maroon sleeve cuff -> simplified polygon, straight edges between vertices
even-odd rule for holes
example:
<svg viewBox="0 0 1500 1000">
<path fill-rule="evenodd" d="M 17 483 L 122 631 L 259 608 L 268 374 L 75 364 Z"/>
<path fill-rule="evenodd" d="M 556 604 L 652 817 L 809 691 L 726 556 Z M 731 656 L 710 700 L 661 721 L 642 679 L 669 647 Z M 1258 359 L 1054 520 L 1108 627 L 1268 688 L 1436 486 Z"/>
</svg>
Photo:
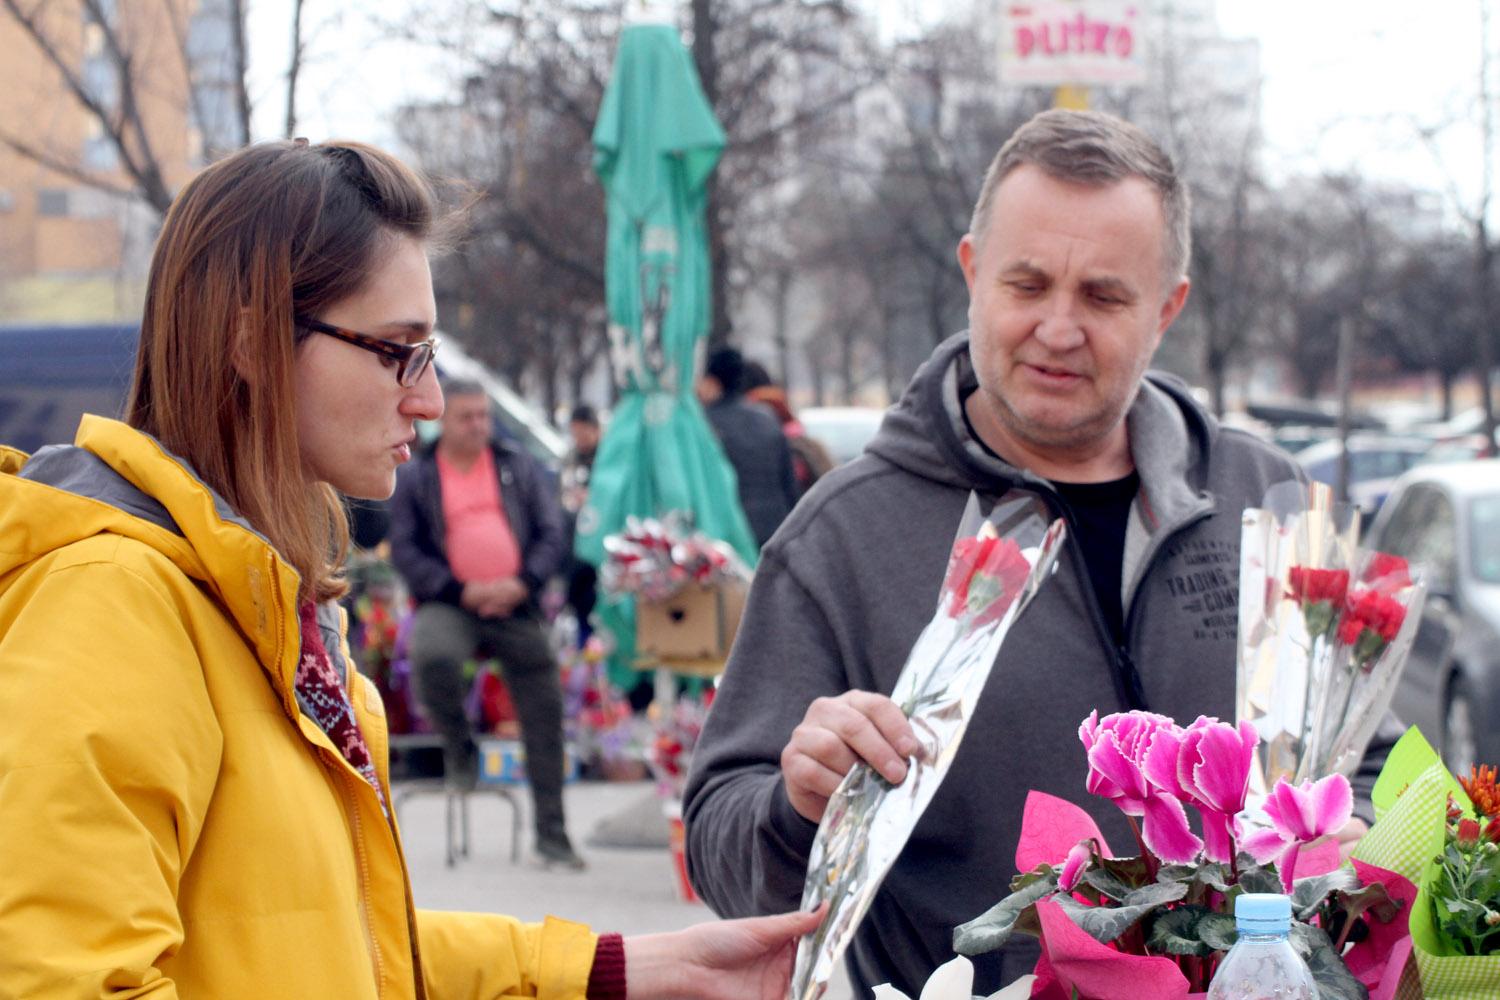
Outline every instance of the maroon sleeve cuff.
<svg viewBox="0 0 1500 1000">
<path fill-rule="evenodd" d="M 602 934 L 598 939 L 586 991 L 587 1000 L 626 1000 L 626 973 L 625 956 L 622 936 L 617 933 Z"/>
</svg>

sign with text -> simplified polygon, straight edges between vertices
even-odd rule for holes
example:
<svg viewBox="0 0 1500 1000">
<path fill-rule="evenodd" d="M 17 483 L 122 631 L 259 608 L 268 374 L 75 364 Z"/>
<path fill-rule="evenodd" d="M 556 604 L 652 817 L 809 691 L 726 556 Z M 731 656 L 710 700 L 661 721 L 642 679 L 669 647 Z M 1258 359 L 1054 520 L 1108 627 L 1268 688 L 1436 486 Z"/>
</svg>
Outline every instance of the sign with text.
<svg viewBox="0 0 1500 1000">
<path fill-rule="evenodd" d="M 1027 3 L 1001 0 L 1000 77 L 1005 84 L 1047 86 L 1080 85 L 1130 86 L 1144 82 L 1146 71 L 1143 40 L 1142 0 L 1056 0 Z"/>
</svg>

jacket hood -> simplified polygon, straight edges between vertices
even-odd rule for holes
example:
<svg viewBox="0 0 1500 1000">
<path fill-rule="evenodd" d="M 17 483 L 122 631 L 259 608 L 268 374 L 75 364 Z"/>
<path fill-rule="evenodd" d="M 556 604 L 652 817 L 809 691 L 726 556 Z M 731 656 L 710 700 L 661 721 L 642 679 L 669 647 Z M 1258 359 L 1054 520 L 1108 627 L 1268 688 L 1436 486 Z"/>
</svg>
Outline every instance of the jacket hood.
<svg viewBox="0 0 1500 1000">
<path fill-rule="evenodd" d="M 299 623 L 284 610 L 295 607 L 300 578 L 267 541 L 194 474 L 192 470 L 152 438 L 118 421 L 86 414 L 72 446 L 47 446 L 31 457 L 14 449 L 0 448 L 0 577 L 83 539 L 109 532 L 150 546 L 215 595 L 251 641 L 261 662 L 275 674 L 294 671 L 299 640 Z"/>
<path fill-rule="evenodd" d="M 1045 486 L 1043 480 L 988 453 L 968 434 L 961 403 L 979 385 L 969 357 L 969 334 L 965 331 L 946 340 L 919 369 L 896 405 L 890 409 L 867 450 L 912 473 L 937 482 L 966 489 L 980 487 L 997 493 L 1018 485 Z M 1126 418 L 1133 459 L 1141 475 L 1143 489 L 1158 516 L 1165 518 L 1198 505 L 1211 444 L 1219 429 L 1216 421 L 1193 400 L 1185 384 L 1168 373 L 1148 372 Z"/>
</svg>

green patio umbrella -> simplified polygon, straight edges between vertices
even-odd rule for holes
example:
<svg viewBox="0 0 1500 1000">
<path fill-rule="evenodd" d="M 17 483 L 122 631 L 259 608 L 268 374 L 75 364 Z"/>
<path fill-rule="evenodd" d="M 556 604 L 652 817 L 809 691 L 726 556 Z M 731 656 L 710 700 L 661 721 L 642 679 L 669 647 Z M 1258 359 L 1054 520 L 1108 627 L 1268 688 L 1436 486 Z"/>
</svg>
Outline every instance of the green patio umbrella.
<svg viewBox="0 0 1500 1000">
<path fill-rule="evenodd" d="M 596 170 L 605 189 L 608 216 L 606 290 L 613 358 L 621 393 L 591 471 L 589 501 L 579 515 L 575 553 L 596 566 L 604 559 L 603 538 L 622 529 L 627 516 L 658 517 L 675 510 L 691 513 L 696 529 L 727 542 L 752 566 L 758 551 L 738 498 L 736 477 L 693 392 L 702 343 L 711 322 L 710 269 L 705 216 L 706 184 L 722 153 L 725 137 L 703 93 L 692 62 L 674 27 L 663 24 L 635 24 L 625 27 L 593 135 Z M 613 673 L 622 684 L 633 678 L 635 616 L 632 603 L 604 600 L 599 613 L 620 644 Z"/>
</svg>

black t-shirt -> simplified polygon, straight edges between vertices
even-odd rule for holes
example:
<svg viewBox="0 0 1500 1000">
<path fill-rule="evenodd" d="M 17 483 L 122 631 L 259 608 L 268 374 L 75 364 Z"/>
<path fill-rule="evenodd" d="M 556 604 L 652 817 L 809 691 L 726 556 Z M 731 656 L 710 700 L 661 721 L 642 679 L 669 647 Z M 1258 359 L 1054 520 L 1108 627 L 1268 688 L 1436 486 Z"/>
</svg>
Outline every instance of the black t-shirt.
<svg viewBox="0 0 1500 1000">
<path fill-rule="evenodd" d="M 1123 642 L 1124 614 L 1122 599 L 1122 569 L 1126 531 L 1132 503 L 1139 489 L 1139 475 L 1133 471 L 1127 476 L 1117 480 L 1095 483 L 1052 482 L 1073 515 L 1069 527 L 1074 534 L 1084 555 L 1092 585 L 1117 646 Z"/>
<path fill-rule="evenodd" d="M 1091 584 L 1117 647 L 1123 645 L 1124 619 L 1122 592 L 1124 544 L 1131 506 L 1139 489 L 1139 475 L 1133 470 L 1128 476 L 1114 481 L 1095 483 L 1077 483 L 1051 482 L 1072 514 L 1068 527 L 1084 556 Z M 964 405 L 961 409 L 966 428 L 972 440 L 992 457 L 1005 462 L 978 434 Z"/>
</svg>

